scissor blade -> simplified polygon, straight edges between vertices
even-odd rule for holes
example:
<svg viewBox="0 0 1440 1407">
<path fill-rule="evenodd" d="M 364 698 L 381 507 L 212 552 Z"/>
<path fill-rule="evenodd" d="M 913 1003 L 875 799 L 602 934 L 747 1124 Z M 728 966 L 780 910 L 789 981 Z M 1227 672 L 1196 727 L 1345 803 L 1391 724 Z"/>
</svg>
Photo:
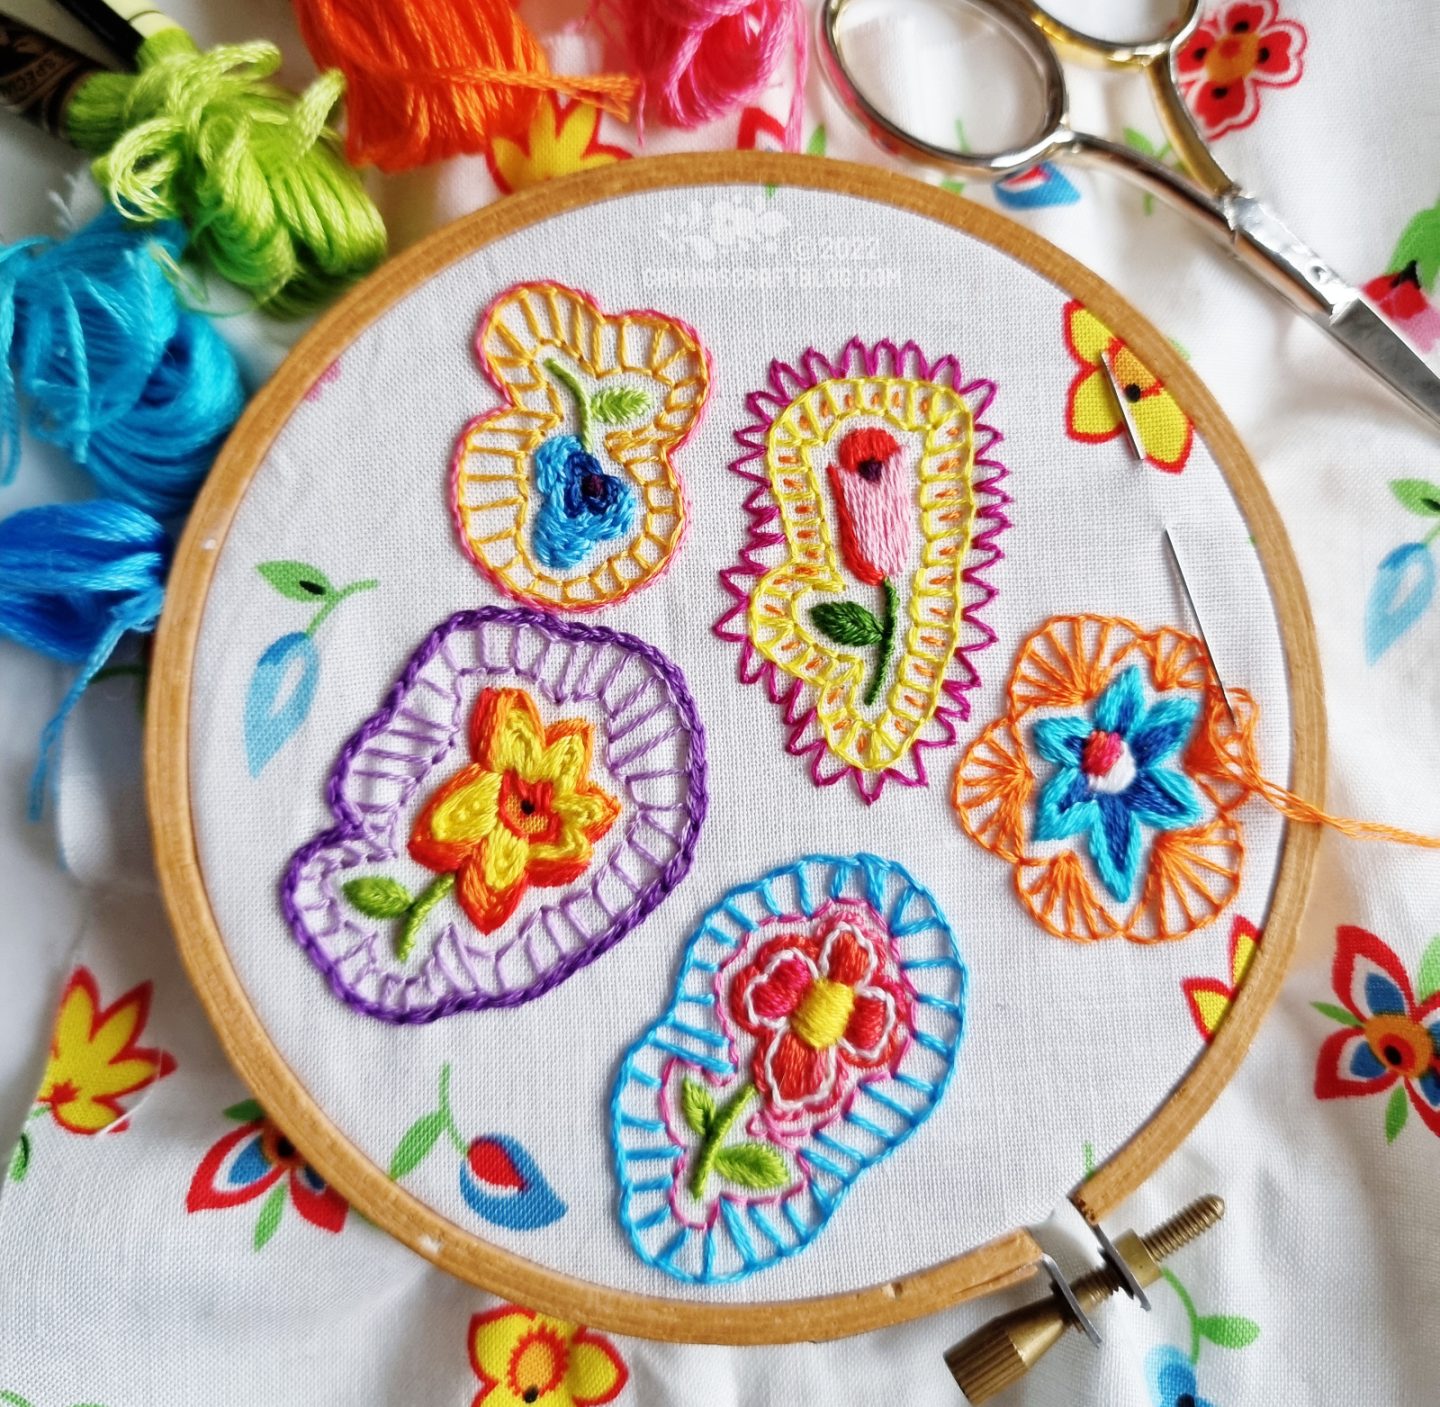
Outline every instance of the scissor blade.
<svg viewBox="0 0 1440 1407">
<path fill-rule="evenodd" d="M 1340 305 L 1331 313 L 1318 319 L 1345 348 L 1387 383 L 1436 427 L 1440 429 L 1440 377 L 1380 315 L 1357 297 Z"/>
</svg>

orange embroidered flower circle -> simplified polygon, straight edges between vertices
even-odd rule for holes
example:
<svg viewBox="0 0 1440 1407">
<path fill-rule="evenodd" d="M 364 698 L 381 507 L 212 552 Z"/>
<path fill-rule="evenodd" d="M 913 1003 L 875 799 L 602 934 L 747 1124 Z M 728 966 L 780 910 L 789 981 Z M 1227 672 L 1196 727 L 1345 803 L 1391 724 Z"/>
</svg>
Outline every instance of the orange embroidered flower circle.
<svg viewBox="0 0 1440 1407">
<path fill-rule="evenodd" d="M 1066 409 L 1067 434 L 1073 439 L 1087 443 L 1104 443 L 1121 435 L 1125 429 L 1124 414 L 1116 399 L 1116 385 L 1128 404 L 1128 413 L 1148 463 L 1167 472 L 1180 472 L 1187 462 L 1193 445 L 1193 424 L 1173 396 L 1127 346 L 1077 300 L 1066 304 L 1064 331 L 1066 347 L 1080 368 L 1068 389 Z"/>
<path fill-rule="evenodd" d="M 618 801 L 589 780 L 593 730 L 584 720 L 564 719 L 546 728 L 530 695 L 521 689 L 484 689 L 476 702 L 468 734 L 473 762 L 441 786 L 416 818 L 408 847 L 413 858 L 442 877 L 416 904 L 417 908 L 438 887 L 455 887 L 457 900 L 477 929 L 491 933 L 511 916 L 528 886 L 551 887 L 571 883 L 590 866 L 593 844 L 604 836 L 620 813 Z"/>
<path fill-rule="evenodd" d="M 152 987 L 148 981 L 127 991 L 108 1007 L 102 1007 L 96 978 L 87 967 L 76 967 L 63 994 L 52 1037 L 50 1057 L 41 1082 L 36 1104 L 48 1107 L 55 1122 L 73 1133 L 92 1135 L 119 1124 L 126 1112 L 120 1098 L 144 1089 L 175 1070 L 177 1064 L 169 1052 L 137 1044 L 148 1018 Z"/>
<path fill-rule="evenodd" d="M 587 1329 L 508 1305 L 473 1316 L 470 1326 L 470 1356 L 473 1369 L 483 1384 L 473 1407 L 591 1407 L 614 1400 L 624 1386 L 629 1374 L 617 1351 L 607 1339 Z"/>
<path fill-rule="evenodd" d="M 1239 886 L 1245 846 L 1238 809 L 1249 795 L 1232 752 L 1239 748 L 1248 759 L 1256 705 L 1242 689 L 1229 690 L 1240 726 L 1229 725 L 1220 691 L 1212 688 L 1204 650 L 1198 639 L 1169 628 L 1147 633 L 1127 621 L 1097 616 L 1055 616 L 1024 643 L 1007 688 L 1007 711 L 972 742 L 956 771 L 952 799 L 961 826 L 973 839 L 1012 866 L 1016 893 L 1036 921 L 1054 936 L 1080 941 L 1117 937 L 1143 942 L 1182 938 L 1212 922 L 1233 899 Z M 1173 764 L 1176 778 L 1167 781 L 1118 755 L 1095 777 L 1074 768 L 1103 802 L 1160 781 L 1174 797 L 1184 793 L 1198 802 L 1198 816 L 1153 817 L 1154 797 L 1134 797 L 1124 841 L 1125 868 L 1139 893 L 1097 881 L 1096 837 L 1078 831 L 1067 833 L 1042 825 L 1046 793 L 1066 769 L 1052 765 L 1050 737 L 1056 730 L 1095 737 L 1088 727 L 1066 727 L 1075 713 L 1088 717 L 1114 681 L 1136 667 L 1157 700 L 1149 715 L 1171 712 L 1188 694 L 1187 711 L 1200 714 Z M 1037 749 L 1047 791 L 1043 790 L 1031 749 Z M 1142 832 L 1151 835 L 1142 861 Z M 1106 807 L 1097 801 L 1096 814 L 1105 820 Z"/>
</svg>

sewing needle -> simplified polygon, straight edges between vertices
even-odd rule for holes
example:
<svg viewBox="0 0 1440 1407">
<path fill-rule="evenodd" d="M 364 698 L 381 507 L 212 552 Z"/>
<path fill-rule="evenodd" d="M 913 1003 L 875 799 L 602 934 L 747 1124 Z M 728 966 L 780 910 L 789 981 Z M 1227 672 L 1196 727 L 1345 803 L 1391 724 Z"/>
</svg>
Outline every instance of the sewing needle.
<svg viewBox="0 0 1440 1407">
<path fill-rule="evenodd" d="M 1125 435 L 1133 456 L 1137 463 L 1143 463 L 1146 458 L 1131 411 L 1131 404 L 1121 387 L 1115 370 L 1112 352 L 1107 350 L 1101 354 L 1100 363 L 1111 388 Z"/>
<path fill-rule="evenodd" d="M 1163 535 L 1175 573 L 1188 606 L 1189 613 L 1195 625 L 1212 673 L 1219 688 L 1232 725 L 1238 733 L 1239 724 L 1208 639 L 1168 526 L 1163 529 Z"/>
</svg>

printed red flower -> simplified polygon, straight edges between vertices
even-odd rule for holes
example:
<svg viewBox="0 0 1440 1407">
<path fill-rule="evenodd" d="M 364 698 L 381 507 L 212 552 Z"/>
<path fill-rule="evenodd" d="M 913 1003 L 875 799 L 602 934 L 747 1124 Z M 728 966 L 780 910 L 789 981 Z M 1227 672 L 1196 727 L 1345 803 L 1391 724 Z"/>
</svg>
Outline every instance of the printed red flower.
<svg viewBox="0 0 1440 1407">
<path fill-rule="evenodd" d="M 781 935 L 764 943 L 731 983 L 729 1010 L 741 1028 L 757 1038 L 750 1072 L 770 1119 L 781 1122 L 812 1120 L 836 1110 L 858 1083 L 894 1067 L 910 1036 L 912 989 L 897 964 L 889 939 L 872 910 L 857 903 L 838 903 L 826 908 L 812 932 Z"/>
<path fill-rule="evenodd" d="M 597 1407 L 618 1397 L 628 1378 L 627 1368 L 611 1341 L 589 1329 L 506 1304 L 473 1317 L 469 1327 L 470 1365 L 483 1385 L 472 1407 L 588 1407 Z"/>
<path fill-rule="evenodd" d="M 239 1127 L 226 1134 L 206 1152 L 193 1177 L 186 1199 L 187 1212 L 230 1208 L 254 1201 L 269 1193 L 256 1228 L 254 1246 L 259 1250 L 276 1231 L 286 1198 L 286 1179 L 290 1203 L 305 1220 L 325 1231 L 337 1233 L 344 1227 L 348 1204 L 314 1172 L 288 1138 L 265 1115 L 252 1100 L 225 1111 L 231 1117 L 243 1120 Z"/>
<path fill-rule="evenodd" d="M 1203 134 L 1209 139 L 1248 126 L 1259 115 L 1261 87 L 1290 87 L 1301 79 L 1307 34 L 1301 22 L 1280 18 L 1278 0 L 1230 0 L 1208 14 L 1176 57 L 1176 78 Z"/>
<path fill-rule="evenodd" d="M 1315 1095 L 1321 1099 L 1364 1096 L 1394 1089 L 1386 1117 L 1387 1139 L 1394 1140 L 1406 1120 L 1405 1094 L 1429 1129 L 1440 1136 L 1440 986 L 1423 986 L 1418 999 L 1399 957 L 1376 935 L 1358 927 L 1339 927 L 1332 979 L 1340 1007 L 1317 1003 L 1316 1008 L 1342 1025 L 1322 1043 L 1316 1068 Z M 1428 961 L 1422 965 L 1422 973 L 1434 966 Z"/>
<path fill-rule="evenodd" d="M 1417 261 L 1413 260 L 1399 271 L 1380 275 L 1364 285 L 1363 292 L 1376 306 L 1379 311 L 1408 337 L 1422 353 L 1431 351 L 1440 340 L 1440 312 L 1429 300 L 1422 284 Z"/>
</svg>

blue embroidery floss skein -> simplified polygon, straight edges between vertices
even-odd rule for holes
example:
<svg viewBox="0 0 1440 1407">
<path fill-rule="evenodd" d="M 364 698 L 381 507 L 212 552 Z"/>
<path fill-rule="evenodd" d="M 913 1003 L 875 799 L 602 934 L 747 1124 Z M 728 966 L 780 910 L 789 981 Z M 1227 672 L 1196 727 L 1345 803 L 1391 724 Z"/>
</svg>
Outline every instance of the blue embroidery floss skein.
<svg viewBox="0 0 1440 1407">
<path fill-rule="evenodd" d="M 42 735 L 39 760 L 31 783 L 30 810 L 33 819 L 42 809 L 46 780 L 66 718 L 126 632 L 149 633 L 158 621 L 172 549 L 168 534 L 150 515 L 127 504 L 99 498 L 88 502 L 25 508 L 0 521 L 0 634 L 61 662 L 79 664 L 80 671 Z"/>
<path fill-rule="evenodd" d="M 37 437 L 58 444 L 89 472 L 104 493 L 161 518 L 186 510 L 245 402 L 234 355 L 205 318 L 180 306 L 168 276 L 185 246 L 185 230 L 173 222 L 140 228 L 107 211 L 65 241 L 34 239 L 0 247 L 0 484 L 11 480 L 19 463 L 20 396 L 28 400 L 28 427 Z"/>
</svg>

